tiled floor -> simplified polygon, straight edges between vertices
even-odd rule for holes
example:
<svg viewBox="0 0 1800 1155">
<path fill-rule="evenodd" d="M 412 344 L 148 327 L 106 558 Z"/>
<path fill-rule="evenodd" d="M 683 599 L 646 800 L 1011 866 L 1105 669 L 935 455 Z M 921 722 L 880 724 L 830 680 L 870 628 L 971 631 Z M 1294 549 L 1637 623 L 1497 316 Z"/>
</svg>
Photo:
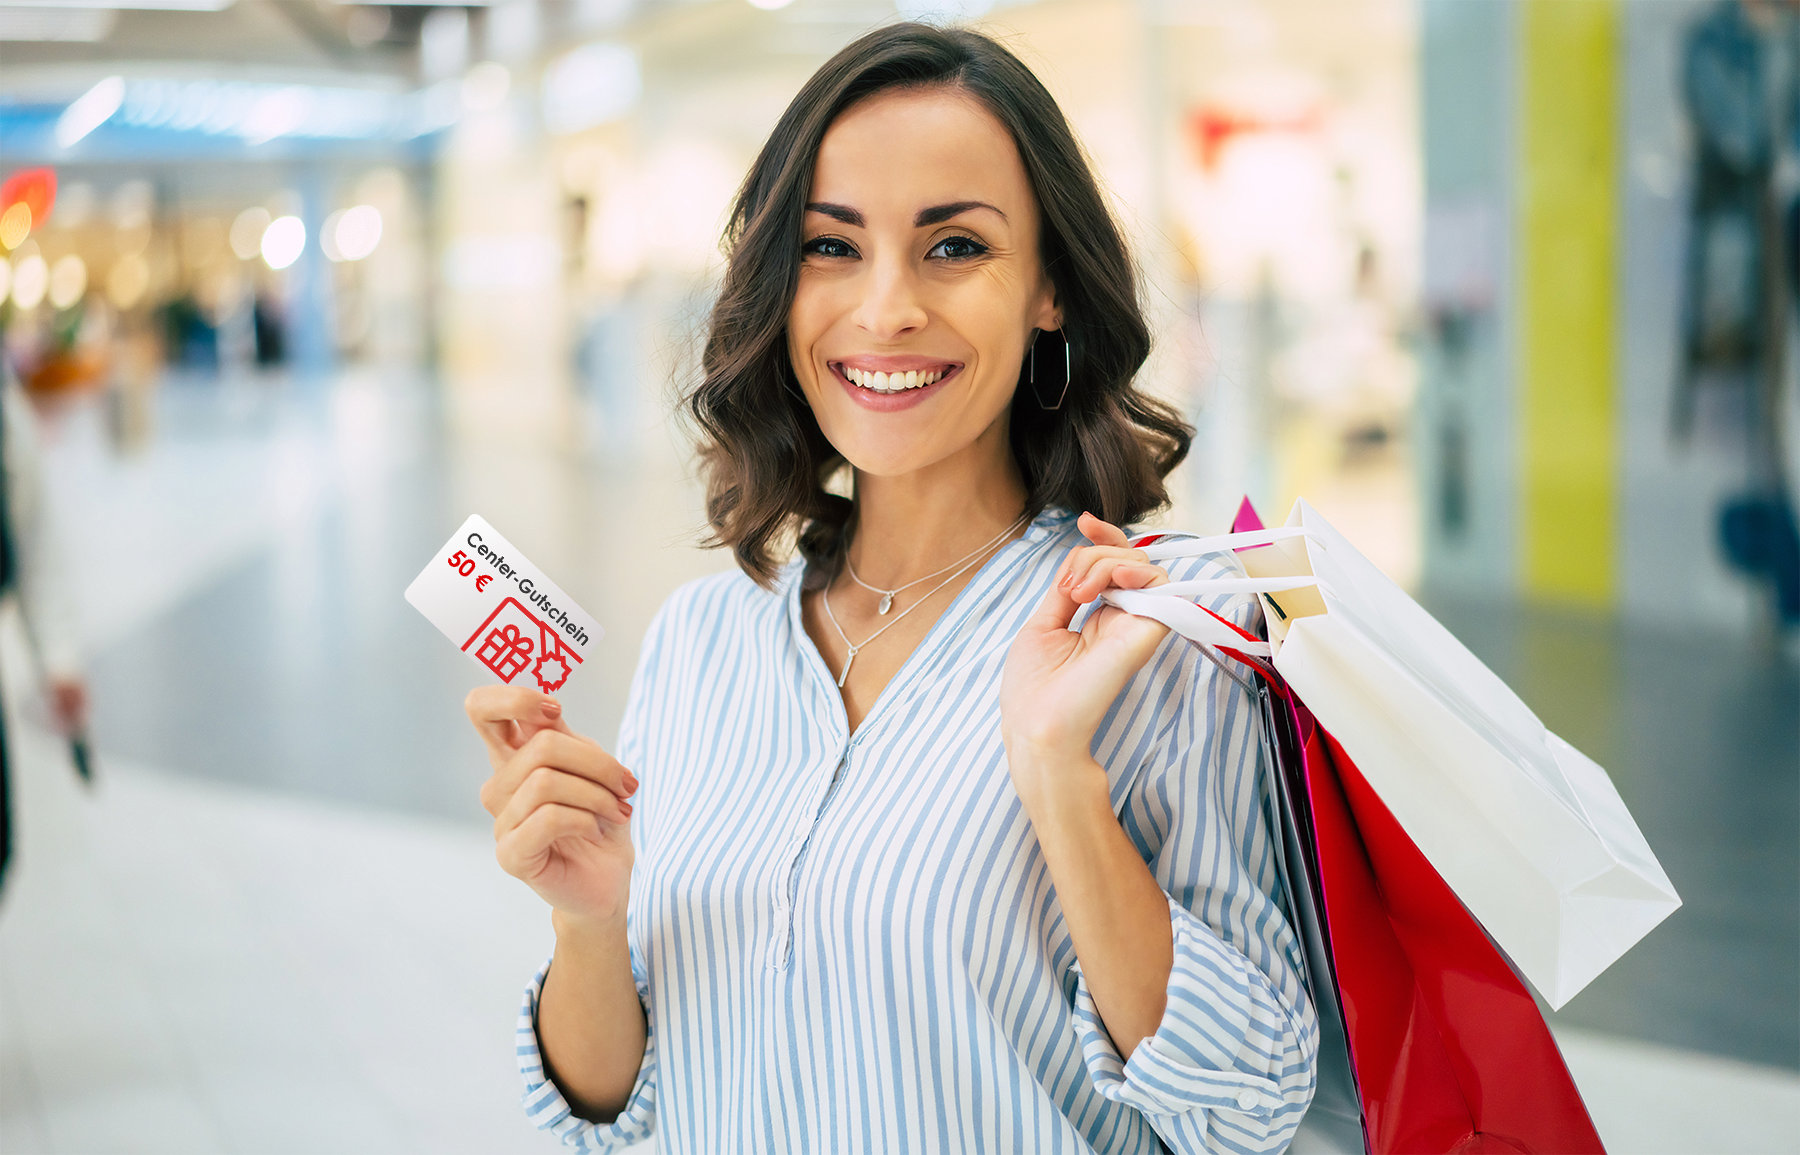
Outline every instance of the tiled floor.
<svg viewBox="0 0 1800 1155">
<path fill-rule="evenodd" d="M 538 900 L 498 872 L 475 794 L 486 765 L 460 718 L 460 699 L 478 672 L 400 599 L 403 587 L 463 516 L 480 511 L 605 625 L 610 633 L 564 696 L 577 727 L 610 738 L 649 614 L 676 583 L 729 562 L 693 547 L 695 488 L 653 433 L 634 458 L 599 461 L 522 446 L 457 447 L 440 436 L 422 389 L 367 378 L 312 392 L 253 382 L 169 389 L 157 442 L 136 458 L 110 455 L 97 412 L 72 411 L 52 431 L 51 468 L 74 523 L 106 781 L 91 799 L 76 792 L 56 747 L 38 735 L 24 752 L 22 864 L 0 912 L 0 1151 L 547 1150 L 517 1116 L 509 1034 L 518 988 L 549 942 Z M 1439 612 L 1561 731 L 1608 764 L 1689 905 L 1556 1018 L 1570 1062 L 1614 1151 L 1791 1151 L 1800 1128 L 1800 942 L 1800 755 L 1793 662 L 1707 639 L 1645 637 L 1608 626 L 1448 605 Z"/>
</svg>

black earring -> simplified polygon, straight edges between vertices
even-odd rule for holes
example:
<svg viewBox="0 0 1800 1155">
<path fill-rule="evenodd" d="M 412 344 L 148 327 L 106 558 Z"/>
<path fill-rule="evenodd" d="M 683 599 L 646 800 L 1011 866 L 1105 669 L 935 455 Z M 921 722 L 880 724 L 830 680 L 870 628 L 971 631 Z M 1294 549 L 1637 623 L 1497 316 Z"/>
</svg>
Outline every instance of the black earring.
<svg viewBox="0 0 1800 1155">
<path fill-rule="evenodd" d="M 1045 403 L 1036 378 L 1036 345 L 1045 332 L 1040 330 L 1034 337 L 1030 352 L 1028 379 L 1034 398 L 1042 410 L 1051 411 L 1060 409 L 1065 398 L 1071 379 L 1071 355 L 1069 343 L 1065 332 L 1059 329 L 1052 331 L 1062 338 L 1064 358 L 1064 377 L 1054 403 Z"/>
</svg>

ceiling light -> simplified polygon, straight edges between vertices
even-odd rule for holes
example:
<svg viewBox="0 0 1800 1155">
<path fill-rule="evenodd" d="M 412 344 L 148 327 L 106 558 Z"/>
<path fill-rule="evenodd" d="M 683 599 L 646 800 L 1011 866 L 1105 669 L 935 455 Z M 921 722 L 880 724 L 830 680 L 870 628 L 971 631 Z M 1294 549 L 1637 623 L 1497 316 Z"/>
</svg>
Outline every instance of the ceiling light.
<svg viewBox="0 0 1800 1155">
<path fill-rule="evenodd" d="M 103 79 L 66 107 L 58 119 L 54 134 L 58 146 L 67 149 L 85 137 L 114 115 L 122 105 L 126 90 L 125 80 L 118 75 Z"/>
</svg>

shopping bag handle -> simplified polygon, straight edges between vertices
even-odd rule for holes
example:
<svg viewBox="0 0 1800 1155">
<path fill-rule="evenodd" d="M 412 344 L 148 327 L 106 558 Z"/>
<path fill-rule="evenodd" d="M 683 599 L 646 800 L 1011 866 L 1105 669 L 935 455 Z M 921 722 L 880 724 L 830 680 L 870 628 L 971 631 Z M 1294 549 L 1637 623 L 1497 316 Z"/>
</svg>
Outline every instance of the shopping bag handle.
<svg viewBox="0 0 1800 1155">
<path fill-rule="evenodd" d="M 1202 608 L 1180 597 L 1163 594 L 1168 585 L 1151 590 L 1109 590 L 1102 595 L 1102 600 L 1128 613 L 1158 621 L 1191 641 L 1204 645 L 1227 647 L 1257 657 L 1269 657 L 1271 653 L 1269 642 L 1248 640 Z"/>
<path fill-rule="evenodd" d="M 1158 561 L 1195 557 L 1272 544 L 1281 541 L 1310 536 L 1306 527 L 1290 526 L 1210 536 L 1189 538 L 1161 537 L 1142 548 L 1149 560 Z"/>
<path fill-rule="evenodd" d="M 1193 597 L 1214 594 L 1262 593 L 1278 593 L 1300 588 L 1316 587 L 1321 584 L 1317 576 L 1296 576 L 1202 579 L 1170 582 L 1141 591 L 1166 596 Z"/>
</svg>

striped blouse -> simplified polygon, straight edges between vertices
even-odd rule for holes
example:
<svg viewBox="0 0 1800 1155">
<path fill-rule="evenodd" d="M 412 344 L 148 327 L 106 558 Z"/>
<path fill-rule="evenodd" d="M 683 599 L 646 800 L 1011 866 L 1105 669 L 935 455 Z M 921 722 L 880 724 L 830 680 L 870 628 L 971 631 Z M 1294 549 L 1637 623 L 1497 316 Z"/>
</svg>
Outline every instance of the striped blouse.
<svg viewBox="0 0 1800 1155">
<path fill-rule="evenodd" d="M 1290 1140 L 1313 1094 L 1317 1022 L 1303 987 L 1298 943 L 1281 910 L 1255 702 L 1191 646 L 1172 634 L 1111 708 L 1093 741 L 1122 824 L 1169 897 L 1175 952 L 1164 1019 L 1124 1062 L 1092 1005 L 1044 860 L 1008 775 L 996 702 L 1009 644 L 1080 537 L 1072 514 L 1051 509 L 990 560 L 946 610 L 851 735 L 835 682 L 803 627 L 797 562 L 770 593 L 736 572 L 692 582 L 672 595 L 647 633 L 617 749 L 643 784 L 633 800 L 636 855 L 628 922 L 633 970 L 650 1028 L 646 1053 L 627 1107 L 610 1125 L 579 1120 L 541 1067 L 534 1020 L 546 966 L 529 987 L 517 1026 L 528 1116 L 582 1151 L 615 1151 L 654 1134 L 661 1152 L 1106 1152 L 1279 1152 Z M 1229 559 L 1174 562 L 1175 579 L 1228 576 Z M 1247 625 L 1259 611 L 1245 596 L 1218 598 L 1212 608 Z"/>
</svg>

